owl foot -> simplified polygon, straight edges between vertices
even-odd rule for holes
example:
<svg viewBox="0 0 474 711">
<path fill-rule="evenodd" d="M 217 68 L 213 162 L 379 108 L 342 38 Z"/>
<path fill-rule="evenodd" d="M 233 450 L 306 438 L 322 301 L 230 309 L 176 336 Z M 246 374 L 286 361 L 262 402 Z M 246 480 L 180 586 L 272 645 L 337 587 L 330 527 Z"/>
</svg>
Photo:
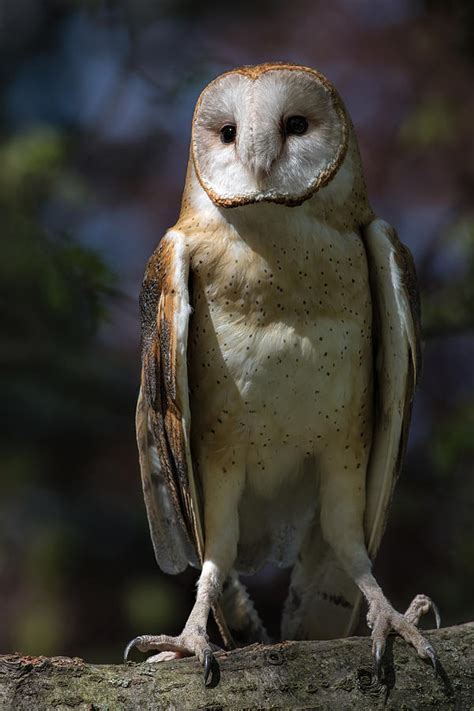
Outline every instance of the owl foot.
<svg viewBox="0 0 474 711">
<path fill-rule="evenodd" d="M 404 614 L 404 616 L 408 621 L 417 626 L 422 615 L 428 613 L 432 609 L 435 616 L 436 626 L 438 630 L 441 625 L 441 619 L 438 607 L 436 605 L 428 596 L 419 593 L 413 600 Z"/>
<path fill-rule="evenodd" d="M 141 652 L 156 650 L 161 652 L 148 658 L 146 662 L 160 662 L 195 655 L 204 668 L 204 683 L 208 683 L 214 661 L 213 652 L 219 648 L 210 644 L 207 635 L 202 629 L 194 628 L 184 629 L 180 636 L 173 637 L 166 635 L 141 635 L 130 641 L 124 652 L 125 663 L 131 650 L 134 646 Z"/>
<path fill-rule="evenodd" d="M 397 612 L 384 597 L 375 599 L 370 603 L 367 618 L 368 624 L 372 631 L 372 651 L 374 655 L 377 674 L 380 675 L 381 663 L 387 638 L 390 633 L 397 633 L 415 648 L 421 658 L 430 660 L 436 672 L 437 670 L 437 657 L 433 647 L 423 636 L 417 628 L 418 623 L 422 615 L 432 609 L 434 613 L 437 627 L 440 627 L 440 617 L 438 609 L 431 599 L 424 595 L 417 595 L 404 614 Z"/>
</svg>

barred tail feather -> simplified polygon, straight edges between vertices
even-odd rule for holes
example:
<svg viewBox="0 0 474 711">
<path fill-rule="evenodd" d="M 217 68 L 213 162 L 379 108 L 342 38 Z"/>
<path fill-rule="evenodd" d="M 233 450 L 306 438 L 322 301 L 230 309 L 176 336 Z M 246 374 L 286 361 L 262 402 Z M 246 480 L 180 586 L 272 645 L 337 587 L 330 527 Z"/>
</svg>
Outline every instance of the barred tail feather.
<svg viewBox="0 0 474 711">
<path fill-rule="evenodd" d="M 293 569 L 288 596 L 285 605 L 282 621 L 282 639 L 333 639 L 347 636 L 353 633 L 359 619 L 361 596 L 357 587 L 340 566 L 330 548 L 320 537 L 315 546 L 307 545 Z"/>
<path fill-rule="evenodd" d="M 231 632 L 233 637 L 243 644 L 249 644 L 255 642 L 270 643 L 271 641 L 261 619 L 247 590 L 235 571 L 231 571 L 224 585 L 220 603 L 221 608 L 228 626 Z"/>
</svg>

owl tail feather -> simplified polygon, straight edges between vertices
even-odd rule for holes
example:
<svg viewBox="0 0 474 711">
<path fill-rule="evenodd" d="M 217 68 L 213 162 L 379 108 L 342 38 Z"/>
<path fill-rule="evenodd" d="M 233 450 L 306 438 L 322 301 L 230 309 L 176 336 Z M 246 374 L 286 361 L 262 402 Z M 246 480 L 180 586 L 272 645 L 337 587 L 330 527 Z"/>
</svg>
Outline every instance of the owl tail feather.
<svg viewBox="0 0 474 711">
<path fill-rule="evenodd" d="M 259 642 L 266 644 L 272 642 L 246 588 L 235 571 L 231 571 L 224 585 L 220 601 L 220 607 L 233 637 L 240 645 L 244 645 Z"/>
<path fill-rule="evenodd" d="M 320 540 L 318 546 L 308 546 L 293 568 L 288 596 L 285 604 L 282 622 L 282 639 L 334 639 L 348 636 L 354 633 L 360 619 L 361 594 L 357 587 L 340 566 L 330 548 Z"/>
</svg>

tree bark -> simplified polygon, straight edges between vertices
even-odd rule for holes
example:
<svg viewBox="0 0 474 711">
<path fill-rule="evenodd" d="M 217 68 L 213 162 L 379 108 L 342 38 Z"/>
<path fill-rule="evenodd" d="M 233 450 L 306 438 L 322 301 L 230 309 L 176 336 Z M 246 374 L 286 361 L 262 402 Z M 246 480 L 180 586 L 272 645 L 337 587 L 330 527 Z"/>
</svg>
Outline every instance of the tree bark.
<svg viewBox="0 0 474 711">
<path fill-rule="evenodd" d="M 216 655 L 219 669 L 214 668 L 211 687 L 204 687 L 202 669 L 195 658 L 157 664 L 91 665 L 78 658 L 57 657 L 53 658 L 8 655 L 0 657 L 0 709 L 7 711 L 73 709 L 101 711 L 177 709 L 239 710 L 248 709 L 329 709 L 337 711 L 384 708 L 401 710 L 440 709 L 474 710 L 474 622 L 427 633 L 439 656 L 438 674 L 401 639 L 390 637 L 384 659 L 382 677 L 379 681 L 374 673 L 369 637 L 315 642 L 284 642 L 269 646 L 256 645 Z"/>
</svg>

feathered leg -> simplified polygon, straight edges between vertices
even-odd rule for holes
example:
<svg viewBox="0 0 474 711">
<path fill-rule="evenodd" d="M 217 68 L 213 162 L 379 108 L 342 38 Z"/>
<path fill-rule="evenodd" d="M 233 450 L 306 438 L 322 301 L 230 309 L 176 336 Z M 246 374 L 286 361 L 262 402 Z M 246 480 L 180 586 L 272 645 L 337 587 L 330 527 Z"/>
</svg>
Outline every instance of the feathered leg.
<svg viewBox="0 0 474 711">
<path fill-rule="evenodd" d="M 367 622 L 372 631 L 372 646 L 377 669 L 379 670 L 387 636 L 392 632 L 396 632 L 415 648 L 420 657 L 431 660 L 436 669 L 436 656 L 433 648 L 416 627 L 421 615 L 434 607 L 430 599 L 425 596 L 417 596 L 404 614 L 397 612 L 389 602 L 372 574 L 371 563 L 364 541 L 363 519 L 365 503 L 365 467 L 355 465 L 343 451 L 323 466 L 321 485 L 321 526 L 324 537 L 331 546 L 344 569 L 357 585 L 368 603 Z"/>
<path fill-rule="evenodd" d="M 196 600 L 182 633 L 176 637 L 165 635 L 142 635 L 132 640 L 126 648 L 125 660 L 131 648 L 135 646 L 142 652 L 159 650 L 160 654 L 150 657 L 148 661 L 161 661 L 195 654 L 204 667 L 205 683 L 209 678 L 215 647 L 210 644 L 206 630 L 210 609 L 219 598 L 224 583 L 235 561 L 239 531 L 238 509 L 244 478 L 244 467 L 234 460 L 226 465 L 208 456 L 200 459 L 204 496 L 205 542 L 204 562 L 198 583 Z"/>
</svg>

